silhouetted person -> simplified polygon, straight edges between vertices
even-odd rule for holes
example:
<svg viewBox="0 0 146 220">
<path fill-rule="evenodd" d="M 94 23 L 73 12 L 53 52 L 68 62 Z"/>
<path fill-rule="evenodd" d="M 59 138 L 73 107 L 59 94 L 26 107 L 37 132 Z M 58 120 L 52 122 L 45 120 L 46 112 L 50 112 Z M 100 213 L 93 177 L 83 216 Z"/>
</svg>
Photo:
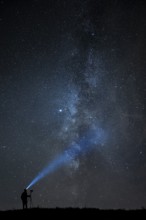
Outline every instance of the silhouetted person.
<svg viewBox="0 0 146 220">
<path fill-rule="evenodd" d="M 27 198 L 31 196 L 29 195 L 27 195 L 27 191 L 25 188 L 22 194 L 21 193 L 21 197 L 23 208 L 23 209 L 27 209 L 28 208 L 27 204 L 28 202 Z"/>
</svg>

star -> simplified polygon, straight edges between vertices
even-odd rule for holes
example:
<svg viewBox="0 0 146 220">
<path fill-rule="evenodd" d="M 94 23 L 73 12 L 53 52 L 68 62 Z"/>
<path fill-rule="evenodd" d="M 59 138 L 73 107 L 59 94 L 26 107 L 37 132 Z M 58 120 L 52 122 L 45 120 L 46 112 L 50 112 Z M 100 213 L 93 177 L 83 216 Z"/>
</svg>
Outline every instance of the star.
<svg viewBox="0 0 146 220">
<path fill-rule="evenodd" d="M 62 111 L 63 113 L 63 109 L 62 109 L 57 110 L 61 113 Z"/>
</svg>

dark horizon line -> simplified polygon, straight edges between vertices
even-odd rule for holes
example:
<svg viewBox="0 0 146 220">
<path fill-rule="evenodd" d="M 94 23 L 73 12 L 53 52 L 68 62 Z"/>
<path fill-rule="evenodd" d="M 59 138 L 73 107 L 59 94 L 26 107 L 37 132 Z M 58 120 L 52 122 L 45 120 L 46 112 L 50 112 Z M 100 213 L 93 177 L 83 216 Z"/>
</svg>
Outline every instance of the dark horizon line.
<svg viewBox="0 0 146 220">
<path fill-rule="evenodd" d="M 127 209 L 125 208 L 109 209 L 91 208 L 93 207 L 81 207 L 83 208 L 77 207 L 56 207 L 52 208 L 34 207 L 33 208 L 21 209 L 22 208 L 18 209 L 14 209 L 4 210 L 0 210 L 0 212 L 6 212 L 21 211 L 25 211 L 40 210 L 72 210 L 70 209 L 77 210 L 88 210 L 86 209 L 90 210 L 103 211 L 146 211 L 146 208 L 144 207 L 133 209 L 127 208 Z"/>
</svg>

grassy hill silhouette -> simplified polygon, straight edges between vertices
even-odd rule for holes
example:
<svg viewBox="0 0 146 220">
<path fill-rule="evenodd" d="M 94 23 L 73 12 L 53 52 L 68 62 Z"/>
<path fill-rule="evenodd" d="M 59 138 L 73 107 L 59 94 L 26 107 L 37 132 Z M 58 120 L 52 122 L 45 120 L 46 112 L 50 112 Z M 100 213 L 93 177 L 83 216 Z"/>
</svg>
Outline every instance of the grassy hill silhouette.
<svg viewBox="0 0 146 220">
<path fill-rule="evenodd" d="M 55 217 L 56 215 L 60 217 L 59 218 L 63 216 L 68 217 L 66 216 L 74 217 L 74 215 L 77 219 L 78 215 L 89 217 L 90 216 L 91 218 L 93 213 L 94 215 L 94 217 L 102 217 L 104 216 L 109 218 L 110 217 L 118 216 L 119 217 L 136 217 L 140 218 L 141 217 L 146 216 L 146 209 L 142 208 L 143 209 L 131 210 L 125 210 L 121 209 L 111 210 L 102 210 L 94 208 L 81 208 L 83 209 L 77 208 L 61 208 L 55 207 L 57 208 L 31 208 L 23 210 L 22 209 L 16 210 L 12 210 L 0 211 L 0 216 L 7 217 L 11 216 L 9 217 L 25 216 L 32 217 L 37 216 L 42 217 L 46 216 L 47 217 Z"/>
</svg>

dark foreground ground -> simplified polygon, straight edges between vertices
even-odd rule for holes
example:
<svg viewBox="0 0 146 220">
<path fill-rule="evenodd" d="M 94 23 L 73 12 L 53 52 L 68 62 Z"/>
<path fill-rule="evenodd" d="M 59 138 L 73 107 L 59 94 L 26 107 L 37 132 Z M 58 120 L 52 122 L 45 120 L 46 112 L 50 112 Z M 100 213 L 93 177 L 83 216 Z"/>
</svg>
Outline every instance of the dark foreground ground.
<svg viewBox="0 0 146 220">
<path fill-rule="evenodd" d="M 29 218 L 30 217 L 34 218 L 34 216 L 38 217 L 40 220 L 41 216 L 44 220 L 44 217 L 48 219 L 49 218 L 53 218 L 57 217 L 60 219 L 61 217 L 73 218 L 75 217 L 77 219 L 79 216 L 84 217 L 96 218 L 101 217 L 109 217 L 107 218 L 114 217 L 124 217 L 133 218 L 137 217 L 141 219 L 146 219 L 146 209 L 132 210 L 105 210 L 95 209 L 89 208 L 91 209 L 85 208 L 81 209 L 75 208 L 64 208 L 66 209 L 60 208 L 53 209 L 35 208 L 31 208 L 33 209 L 21 210 L 16 210 L 0 211 L 0 217 L 7 217 L 16 218 L 20 216 Z"/>
</svg>

